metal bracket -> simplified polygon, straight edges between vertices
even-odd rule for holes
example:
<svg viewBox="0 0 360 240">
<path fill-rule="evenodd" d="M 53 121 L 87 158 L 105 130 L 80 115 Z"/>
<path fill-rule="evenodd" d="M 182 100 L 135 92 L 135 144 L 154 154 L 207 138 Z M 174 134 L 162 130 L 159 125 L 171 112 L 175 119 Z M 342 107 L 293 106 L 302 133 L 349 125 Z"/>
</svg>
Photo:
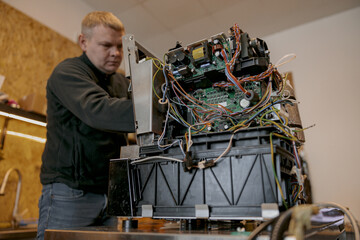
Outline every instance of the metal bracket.
<svg viewBox="0 0 360 240">
<path fill-rule="evenodd" d="M 122 158 L 135 159 L 139 157 L 139 146 L 137 145 L 130 145 L 126 146 L 122 146 L 121 149 L 120 154 L 120 158 Z"/>
<path fill-rule="evenodd" d="M 165 81 L 165 78 L 163 74 L 157 74 L 158 68 L 153 62 L 154 55 L 152 54 L 134 40 L 134 35 L 128 34 L 123 37 L 123 45 L 125 68 L 127 77 L 131 78 L 131 88 L 134 107 L 134 114 L 136 125 L 136 131 L 138 143 L 140 146 L 153 145 L 154 141 L 154 134 L 160 135 L 162 132 L 162 124 L 165 119 L 165 114 L 160 110 L 164 107 L 157 100 L 155 93 L 162 95 L 162 85 Z"/>
</svg>

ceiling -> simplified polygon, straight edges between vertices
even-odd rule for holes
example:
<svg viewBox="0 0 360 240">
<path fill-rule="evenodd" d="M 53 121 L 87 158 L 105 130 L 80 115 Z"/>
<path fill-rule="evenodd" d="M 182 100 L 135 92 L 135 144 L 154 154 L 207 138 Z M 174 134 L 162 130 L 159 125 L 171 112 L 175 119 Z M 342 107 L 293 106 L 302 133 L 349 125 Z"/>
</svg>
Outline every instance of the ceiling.
<svg viewBox="0 0 360 240">
<path fill-rule="evenodd" d="M 184 46 L 196 41 L 206 38 L 221 32 L 227 32 L 229 28 L 236 22 L 242 30 L 248 32 L 251 37 L 262 37 L 322 18 L 336 13 L 360 6 L 360 0 L 240 0 L 148 0 L 81 0 L 95 10 L 111 11 L 122 20 L 126 28 L 126 32 L 134 34 L 136 40 L 158 57 L 160 57 L 170 48 L 175 46 L 176 41 L 181 41 Z"/>
</svg>

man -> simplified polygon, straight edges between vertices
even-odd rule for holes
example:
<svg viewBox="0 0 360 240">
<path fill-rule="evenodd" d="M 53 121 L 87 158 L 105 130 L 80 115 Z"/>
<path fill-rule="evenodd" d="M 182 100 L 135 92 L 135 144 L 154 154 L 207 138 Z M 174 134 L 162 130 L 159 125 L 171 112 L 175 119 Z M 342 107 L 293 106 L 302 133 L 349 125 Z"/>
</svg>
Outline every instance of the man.
<svg viewBox="0 0 360 240">
<path fill-rule="evenodd" d="M 59 64 L 54 70 L 47 83 L 47 99 L 48 103 L 47 114 L 47 140 L 42 158 L 42 164 L 40 178 L 43 188 L 41 197 L 39 201 L 39 210 L 38 239 L 43 239 L 45 229 L 50 228 L 83 227 L 83 226 L 107 224 L 108 219 L 105 213 L 107 202 L 106 194 L 107 192 L 109 159 L 120 157 L 120 146 L 126 144 L 124 132 L 135 132 L 132 101 L 128 99 L 128 89 L 129 83 L 125 77 L 116 73 L 122 60 L 122 37 L 124 33 L 124 28 L 120 20 L 108 12 L 92 12 L 87 15 L 82 22 L 82 31 L 79 37 L 79 44 L 84 53 L 79 57 L 67 59 Z"/>
</svg>

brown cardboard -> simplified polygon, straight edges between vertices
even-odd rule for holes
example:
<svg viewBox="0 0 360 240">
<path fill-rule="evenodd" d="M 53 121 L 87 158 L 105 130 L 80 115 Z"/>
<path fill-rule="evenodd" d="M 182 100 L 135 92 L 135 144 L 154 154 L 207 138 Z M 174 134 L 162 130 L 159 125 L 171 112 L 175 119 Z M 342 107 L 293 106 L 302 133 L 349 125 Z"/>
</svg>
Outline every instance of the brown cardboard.
<svg viewBox="0 0 360 240">
<path fill-rule="evenodd" d="M 38 94 L 33 93 L 23 97 L 23 98 L 19 100 L 19 104 L 21 109 L 31 112 L 37 113 L 39 114 L 46 115 L 46 106 L 47 108 L 46 102 L 46 98 L 44 95 Z"/>
</svg>

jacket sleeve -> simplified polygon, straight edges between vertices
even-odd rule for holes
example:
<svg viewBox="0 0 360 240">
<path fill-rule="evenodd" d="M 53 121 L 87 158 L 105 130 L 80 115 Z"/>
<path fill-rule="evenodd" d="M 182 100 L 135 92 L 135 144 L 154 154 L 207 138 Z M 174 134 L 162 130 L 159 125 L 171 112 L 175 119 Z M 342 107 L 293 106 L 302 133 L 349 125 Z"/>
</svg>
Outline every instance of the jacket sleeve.
<svg viewBox="0 0 360 240">
<path fill-rule="evenodd" d="M 95 76 L 87 65 L 79 61 L 75 64 L 70 61 L 64 61 L 57 66 L 48 81 L 48 89 L 54 96 L 60 104 L 61 104 L 79 119 L 91 127 L 102 130 L 108 131 L 131 132 L 135 131 L 134 123 L 133 106 L 132 101 L 128 99 L 121 99 L 112 97 L 102 88 L 94 82 Z"/>
</svg>

